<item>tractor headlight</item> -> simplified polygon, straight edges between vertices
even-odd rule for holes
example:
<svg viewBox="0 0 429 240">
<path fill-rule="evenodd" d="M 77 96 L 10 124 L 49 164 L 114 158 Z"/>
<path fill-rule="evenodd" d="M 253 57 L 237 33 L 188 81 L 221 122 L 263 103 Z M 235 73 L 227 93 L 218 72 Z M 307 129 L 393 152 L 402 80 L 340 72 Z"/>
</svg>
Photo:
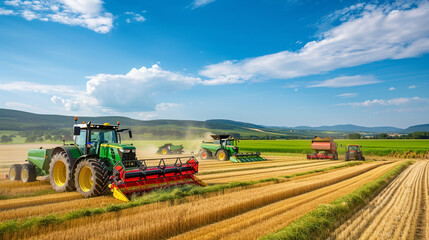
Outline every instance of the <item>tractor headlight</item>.
<svg viewBox="0 0 429 240">
<path fill-rule="evenodd" d="M 132 153 L 136 153 L 136 149 L 132 149 L 131 151 Z"/>
<path fill-rule="evenodd" d="M 124 153 L 128 153 L 132 150 L 128 149 L 125 149 L 119 148 L 119 152 L 120 151 Z"/>
</svg>

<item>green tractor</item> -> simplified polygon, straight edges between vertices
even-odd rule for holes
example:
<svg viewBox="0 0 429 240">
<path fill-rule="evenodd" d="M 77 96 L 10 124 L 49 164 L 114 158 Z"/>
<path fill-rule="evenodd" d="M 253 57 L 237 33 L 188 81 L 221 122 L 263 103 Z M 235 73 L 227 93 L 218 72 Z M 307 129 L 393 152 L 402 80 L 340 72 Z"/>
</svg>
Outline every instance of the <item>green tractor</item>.
<svg viewBox="0 0 429 240">
<path fill-rule="evenodd" d="M 346 161 L 355 160 L 360 160 L 365 161 L 365 157 L 363 156 L 363 152 L 361 151 L 361 147 L 363 146 L 355 145 L 347 145 L 349 146 L 345 147 L 346 150 L 345 155 L 345 159 Z"/>
<path fill-rule="evenodd" d="M 132 132 L 128 129 L 119 129 L 119 121 L 117 126 L 112 126 L 108 123 L 102 124 L 95 124 L 89 123 L 75 124 L 73 130 L 74 144 L 60 146 L 50 149 L 32 149 L 28 151 L 27 163 L 12 165 L 9 174 L 10 180 L 21 180 L 25 182 L 31 182 L 36 180 L 37 176 L 48 176 L 53 189 L 58 192 L 71 191 L 75 190 L 85 197 L 92 197 L 102 195 L 108 185 L 114 197 L 127 202 L 132 195 L 142 193 L 156 188 L 187 184 L 206 185 L 193 175 L 198 172 L 198 161 L 193 157 L 187 157 L 187 162 L 182 162 L 182 158 L 166 158 L 138 160 L 136 156 L 136 148 L 131 144 L 121 144 L 121 132 L 127 132 L 132 139 Z"/>
<path fill-rule="evenodd" d="M 213 142 L 207 142 L 203 141 L 201 145 L 201 149 L 198 155 L 204 160 L 212 158 L 216 158 L 217 160 L 224 161 L 230 160 L 232 162 L 247 162 L 262 161 L 267 160 L 261 157 L 259 152 L 253 153 L 239 153 L 238 143 L 239 142 L 230 137 L 230 135 L 211 135 Z"/>
<path fill-rule="evenodd" d="M 183 145 L 174 145 L 171 143 L 167 143 L 162 146 L 159 147 L 157 153 L 160 154 L 164 155 L 171 154 L 182 154 L 183 152 Z"/>
</svg>

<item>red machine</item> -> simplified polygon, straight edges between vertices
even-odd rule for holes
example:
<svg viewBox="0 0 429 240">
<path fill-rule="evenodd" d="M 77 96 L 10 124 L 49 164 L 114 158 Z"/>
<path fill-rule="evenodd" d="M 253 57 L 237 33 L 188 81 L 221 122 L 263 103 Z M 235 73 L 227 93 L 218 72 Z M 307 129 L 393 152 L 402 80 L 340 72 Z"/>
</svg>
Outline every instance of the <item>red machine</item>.
<svg viewBox="0 0 429 240">
<path fill-rule="evenodd" d="M 326 138 L 321 138 L 316 136 L 312 141 L 311 146 L 312 150 L 316 152 L 311 154 L 307 154 L 307 159 L 329 159 L 338 160 L 337 144 L 332 140 L 334 139 L 330 137 Z"/>
<path fill-rule="evenodd" d="M 208 186 L 194 175 L 194 174 L 198 172 L 198 162 L 194 157 L 190 157 L 186 163 L 182 163 L 181 158 L 172 158 L 152 159 L 128 161 L 126 166 L 117 165 L 114 168 L 112 179 L 112 184 L 109 185 L 114 197 L 124 201 L 129 201 L 130 196 L 133 194 L 138 194 L 152 190 L 152 189 L 168 187 L 187 184 L 192 184 L 204 186 Z M 124 171 L 124 167 L 131 170 Z"/>
</svg>

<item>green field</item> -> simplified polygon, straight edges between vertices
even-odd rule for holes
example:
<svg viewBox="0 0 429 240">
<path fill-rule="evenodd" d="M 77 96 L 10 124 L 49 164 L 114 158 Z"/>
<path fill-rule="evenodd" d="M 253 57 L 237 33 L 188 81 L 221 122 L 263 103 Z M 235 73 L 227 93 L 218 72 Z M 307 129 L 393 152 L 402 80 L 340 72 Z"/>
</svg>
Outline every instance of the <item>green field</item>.
<svg viewBox="0 0 429 240">
<path fill-rule="evenodd" d="M 358 144 L 362 146 L 362 150 L 365 154 L 383 156 L 390 155 L 396 153 L 403 154 L 401 153 L 413 152 L 417 154 L 424 154 L 429 151 L 429 140 L 401 139 L 383 140 L 385 139 L 373 139 L 345 140 L 341 139 L 335 141 L 338 145 L 338 150 L 339 154 L 344 154 L 344 148 L 341 148 L 340 145 L 346 146 L 348 144 Z M 304 154 L 313 152 L 311 149 L 311 140 L 242 140 L 240 143 L 240 150 L 245 151 L 274 152 L 281 153 L 300 153 Z"/>
<path fill-rule="evenodd" d="M 412 153 L 424 155 L 425 153 L 429 152 L 429 140 L 401 139 L 381 140 L 383 139 L 371 139 L 349 140 L 342 139 L 334 141 L 338 144 L 338 151 L 341 156 L 346 151 L 341 147 L 341 143 L 344 147 L 348 144 L 358 144 L 362 146 L 362 151 L 367 155 L 388 156 L 386 155 L 401 154 L 409 154 L 412 158 Z M 241 152 L 250 152 L 273 153 L 281 155 L 287 155 L 292 153 L 301 154 L 305 154 L 313 152 L 311 149 L 311 140 L 240 140 L 239 145 Z M 157 141 L 146 141 L 139 140 L 135 141 L 132 141 L 137 148 L 149 152 L 153 151 L 163 144 L 169 142 L 176 144 L 183 144 L 185 152 L 190 153 L 191 151 L 195 153 L 198 152 L 201 140 L 181 140 L 167 141 L 163 140 Z"/>
</svg>

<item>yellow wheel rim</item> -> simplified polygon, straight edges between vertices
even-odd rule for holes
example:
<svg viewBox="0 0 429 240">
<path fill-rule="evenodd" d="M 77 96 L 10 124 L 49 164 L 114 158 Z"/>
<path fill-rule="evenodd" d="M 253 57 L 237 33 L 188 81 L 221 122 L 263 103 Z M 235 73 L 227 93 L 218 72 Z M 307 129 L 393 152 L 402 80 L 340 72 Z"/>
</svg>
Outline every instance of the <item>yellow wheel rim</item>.
<svg viewBox="0 0 429 240">
<path fill-rule="evenodd" d="M 92 171 L 89 167 L 85 166 L 80 170 L 79 177 L 79 185 L 82 191 L 87 192 L 91 190 L 93 185 L 92 176 Z"/>
<path fill-rule="evenodd" d="M 53 170 L 53 177 L 54 181 L 57 186 L 61 186 L 65 185 L 67 177 L 67 171 L 65 163 L 61 161 L 59 161 L 55 163 Z"/>
<path fill-rule="evenodd" d="M 163 149 L 162 152 L 163 155 L 166 155 L 167 154 L 167 150 L 165 149 Z"/>
<path fill-rule="evenodd" d="M 28 173 L 26 169 L 22 169 L 21 174 L 21 180 L 25 182 L 26 181 L 28 180 Z"/>
<path fill-rule="evenodd" d="M 219 156 L 219 160 L 224 160 L 225 158 L 225 154 L 222 152 L 220 152 L 218 156 Z"/>
<path fill-rule="evenodd" d="M 13 167 L 10 171 L 10 179 L 14 180 L 16 176 L 16 172 L 14 168 Z"/>
</svg>

